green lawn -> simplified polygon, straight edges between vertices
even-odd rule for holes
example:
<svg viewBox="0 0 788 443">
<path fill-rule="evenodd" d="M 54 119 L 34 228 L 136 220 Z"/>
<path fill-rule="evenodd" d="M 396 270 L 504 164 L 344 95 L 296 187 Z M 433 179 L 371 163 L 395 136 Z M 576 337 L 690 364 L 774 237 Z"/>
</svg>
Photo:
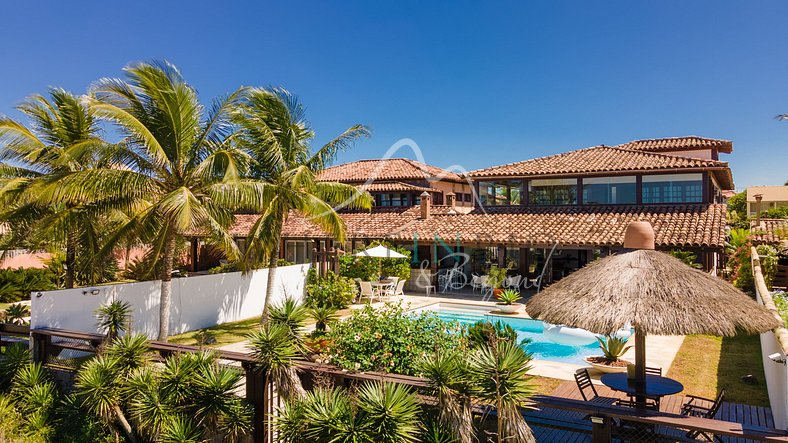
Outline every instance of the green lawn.
<svg viewBox="0 0 788 443">
<path fill-rule="evenodd" d="M 246 334 L 258 329 L 260 322 L 260 316 L 236 322 L 227 323 L 211 327 L 206 329 L 212 332 L 215 336 L 216 342 L 207 347 L 219 347 L 245 340 Z M 195 335 L 198 331 L 193 331 L 173 336 L 168 339 L 170 343 L 195 346 L 198 345 Z"/>
<path fill-rule="evenodd" d="M 710 398 L 715 397 L 719 389 L 726 388 L 726 401 L 746 403 L 761 406 L 769 406 L 760 348 L 759 336 L 716 337 L 699 335 L 691 335 L 686 337 L 667 375 L 681 382 L 685 388 L 683 394 L 690 394 Z M 755 375 L 759 383 L 755 385 L 745 384 L 740 377 L 749 374 Z"/>
</svg>

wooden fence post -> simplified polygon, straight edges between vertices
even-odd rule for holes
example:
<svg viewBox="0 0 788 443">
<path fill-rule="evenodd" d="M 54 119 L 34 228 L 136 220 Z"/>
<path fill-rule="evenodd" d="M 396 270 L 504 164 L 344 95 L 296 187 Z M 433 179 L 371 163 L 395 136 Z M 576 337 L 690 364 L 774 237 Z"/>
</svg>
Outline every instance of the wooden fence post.
<svg viewBox="0 0 788 443">
<path fill-rule="evenodd" d="M 611 419 L 606 416 L 592 416 L 590 417 L 592 424 L 592 443 L 608 443 L 612 442 L 612 428 Z"/>
<path fill-rule="evenodd" d="M 268 412 L 266 407 L 265 388 L 265 374 L 254 366 L 252 362 L 243 362 L 242 366 L 245 371 L 246 377 L 246 399 L 252 405 L 254 413 L 253 416 L 253 436 L 252 441 L 255 443 L 266 443 Z"/>
<path fill-rule="evenodd" d="M 48 335 L 38 334 L 32 330 L 31 334 L 33 345 L 33 361 L 42 365 L 45 365 L 47 361 L 49 349 L 49 346 L 51 342 L 51 336 Z"/>
</svg>

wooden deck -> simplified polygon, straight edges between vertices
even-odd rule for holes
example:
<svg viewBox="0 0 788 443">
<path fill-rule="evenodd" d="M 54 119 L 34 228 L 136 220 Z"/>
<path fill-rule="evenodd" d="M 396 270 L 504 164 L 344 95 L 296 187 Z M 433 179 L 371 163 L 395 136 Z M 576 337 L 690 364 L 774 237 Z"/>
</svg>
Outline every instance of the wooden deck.
<svg viewBox="0 0 788 443">
<path fill-rule="evenodd" d="M 529 411 L 527 416 L 538 442 L 591 442 L 590 422 L 584 418 L 584 414 L 575 411 L 547 408 L 542 408 Z M 746 425 L 768 428 L 775 428 L 770 408 L 737 403 L 724 402 L 715 419 L 739 423 Z M 645 433 L 628 437 L 621 436 L 613 441 L 692 441 L 685 438 L 683 430 L 661 428 L 654 434 Z M 682 405 L 689 399 L 681 395 L 665 396 L 661 403 L 660 412 L 679 414 Z M 549 395 L 578 400 L 583 400 L 575 382 L 566 381 L 559 386 Z M 627 398 L 624 394 L 610 389 L 602 385 L 595 385 L 597 392 L 601 397 L 620 398 Z M 725 442 L 742 443 L 752 441 L 748 440 L 723 437 L 720 439 Z"/>
</svg>

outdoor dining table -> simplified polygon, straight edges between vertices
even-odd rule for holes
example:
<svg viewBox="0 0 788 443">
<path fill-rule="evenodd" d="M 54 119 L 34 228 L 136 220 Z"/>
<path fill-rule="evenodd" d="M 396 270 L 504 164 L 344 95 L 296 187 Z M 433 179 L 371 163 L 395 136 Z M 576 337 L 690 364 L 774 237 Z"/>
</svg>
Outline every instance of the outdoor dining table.
<svg viewBox="0 0 788 443">
<path fill-rule="evenodd" d="M 634 397 L 638 396 L 642 397 L 655 398 L 676 394 L 683 391 L 684 387 L 680 382 L 667 377 L 652 375 L 646 375 L 645 385 L 636 383 L 634 379 L 629 379 L 627 373 L 611 373 L 600 376 L 600 381 L 606 386 L 613 390 L 623 392 Z"/>
<path fill-rule="evenodd" d="M 391 280 L 382 280 L 378 281 L 373 281 L 371 282 L 371 286 L 380 293 L 386 289 L 391 287 L 395 285 L 395 283 Z"/>
</svg>

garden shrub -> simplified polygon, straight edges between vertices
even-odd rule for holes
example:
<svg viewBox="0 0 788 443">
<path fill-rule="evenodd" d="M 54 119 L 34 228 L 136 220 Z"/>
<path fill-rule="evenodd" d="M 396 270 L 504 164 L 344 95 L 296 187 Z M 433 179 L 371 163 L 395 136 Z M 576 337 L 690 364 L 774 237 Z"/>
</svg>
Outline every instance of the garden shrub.
<svg viewBox="0 0 788 443">
<path fill-rule="evenodd" d="M 231 262 L 227 263 L 224 263 L 217 266 L 209 269 L 209 274 L 217 274 L 235 272 L 241 271 L 240 265 L 236 262 Z"/>
<path fill-rule="evenodd" d="M 373 242 L 367 247 L 355 250 L 352 254 L 347 254 L 340 257 L 340 274 L 345 277 L 356 278 L 366 281 L 376 280 L 379 276 L 398 277 L 401 279 L 409 280 L 411 272 L 411 266 L 410 262 L 411 252 L 403 248 L 393 246 L 384 242 Z M 369 257 L 358 257 L 353 254 L 378 245 L 381 245 L 402 254 L 407 256 L 407 258 L 395 259 L 384 259 Z"/>
<path fill-rule="evenodd" d="M 752 244 L 748 241 L 746 244 L 737 248 L 729 258 L 729 263 L 733 271 L 733 281 L 734 285 L 743 291 L 754 294 L 755 290 L 755 284 L 752 272 L 751 255 Z M 778 258 L 778 254 L 776 249 L 769 245 L 759 245 L 755 247 L 759 255 L 762 273 L 767 287 L 771 289 L 774 277 L 776 273 Z"/>
<path fill-rule="evenodd" d="M 427 312 L 416 315 L 406 312 L 402 305 L 386 304 L 383 308 L 375 309 L 368 305 L 361 310 L 354 312 L 352 316 L 338 323 L 328 331 L 326 337 L 333 345 L 329 346 L 328 356 L 331 363 L 350 370 L 391 372 L 400 374 L 415 375 L 418 370 L 418 362 L 426 356 L 435 352 L 448 351 L 460 348 L 461 340 L 461 326 L 455 322 L 447 323 L 438 318 L 435 313 Z"/>
<path fill-rule="evenodd" d="M 313 268 L 308 271 L 307 279 L 305 305 L 311 308 L 328 307 L 338 309 L 344 309 L 351 303 L 356 293 L 356 284 L 352 279 L 340 276 L 333 272 L 327 270 L 326 277 L 319 278 Z"/>
<path fill-rule="evenodd" d="M 17 269 L 0 269 L 0 302 L 5 303 L 11 303 L 30 299 L 30 292 L 53 290 L 58 288 L 56 287 L 57 276 L 48 269 L 22 268 Z"/>
<path fill-rule="evenodd" d="M 788 326 L 788 294 L 784 291 L 775 291 L 772 295 L 774 301 L 779 313 L 783 320 L 785 325 Z"/>
</svg>

